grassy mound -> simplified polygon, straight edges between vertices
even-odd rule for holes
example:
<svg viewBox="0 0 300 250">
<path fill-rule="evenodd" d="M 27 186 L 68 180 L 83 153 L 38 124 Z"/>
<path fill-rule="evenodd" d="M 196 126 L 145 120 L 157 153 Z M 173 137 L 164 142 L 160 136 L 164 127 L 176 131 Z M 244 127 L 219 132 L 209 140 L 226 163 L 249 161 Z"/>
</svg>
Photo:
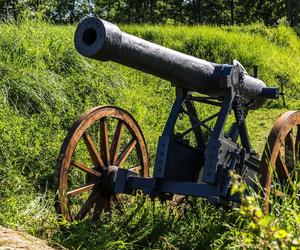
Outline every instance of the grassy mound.
<svg viewBox="0 0 300 250">
<path fill-rule="evenodd" d="M 89 249 L 144 248 L 198 248 L 226 244 L 224 233 L 229 228 L 225 226 L 237 216 L 235 212 L 226 213 L 221 209 L 216 209 L 200 199 L 188 201 L 193 205 L 182 214 L 179 208 L 148 202 L 144 204 L 138 200 L 136 205 L 127 209 L 124 215 L 115 214 L 103 217 L 100 222 L 93 224 L 86 221 L 68 225 L 62 230 L 59 225 L 53 206 L 53 177 L 58 153 L 63 139 L 75 119 L 85 111 L 94 106 L 110 104 L 121 106 L 131 112 L 142 127 L 149 149 L 152 166 L 158 137 L 162 131 L 174 98 L 174 90 L 169 83 L 155 77 L 112 63 L 97 62 L 80 57 L 73 47 L 74 26 L 56 26 L 35 22 L 19 24 L 0 24 L 0 192 L 0 223 L 7 226 L 21 228 L 31 233 L 74 249 L 83 248 Z M 270 86 L 284 85 L 288 107 L 292 109 L 299 109 L 300 105 L 300 41 L 292 30 L 283 26 L 272 29 L 257 24 L 243 27 L 222 27 L 122 26 L 127 32 L 192 55 L 211 61 L 222 63 L 231 63 L 233 59 L 238 59 L 250 73 L 254 65 L 259 65 L 259 76 Z M 261 152 L 270 129 L 277 116 L 285 111 L 280 101 L 270 101 L 260 110 L 249 113 L 248 124 L 253 145 L 256 150 Z M 234 223 L 232 231 L 240 226 Z"/>
</svg>

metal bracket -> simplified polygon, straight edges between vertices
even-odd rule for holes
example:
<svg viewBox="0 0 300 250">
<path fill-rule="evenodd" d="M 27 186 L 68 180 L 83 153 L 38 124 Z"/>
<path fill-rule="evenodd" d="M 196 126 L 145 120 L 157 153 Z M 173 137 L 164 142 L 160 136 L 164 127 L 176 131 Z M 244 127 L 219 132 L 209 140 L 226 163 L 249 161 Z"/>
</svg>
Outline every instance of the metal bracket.
<svg viewBox="0 0 300 250">
<path fill-rule="evenodd" d="M 154 172 L 153 176 L 156 178 L 164 178 L 165 174 L 166 162 L 168 151 L 169 143 L 171 138 L 174 134 L 174 128 L 178 115 L 180 112 L 182 108 L 182 104 L 187 93 L 184 89 L 180 87 L 176 87 L 176 98 L 174 103 L 162 135 L 159 139 L 156 156 L 154 168 Z"/>
<path fill-rule="evenodd" d="M 203 181 L 211 184 L 215 184 L 216 178 L 216 174 L 220 161 L 220 154 L 222 150 L 222 140 L 226 138 L 224 138 L 224 127 L 229 113 L 231 109 L 233 99 L 232 92 L 231 88 L 229 88 L 221 109 L 215 126 L 212 134 L 208 142 L 205 152 L 205 159 L 203 177 Z"/>
<path fill-rule="evenodd" d="M 203 177 L 203 181 L 210 184 L 216 184 L 216 179 L 217 171 L 222 160 L 221 155 L 223 149 L 224 133 L 224 127 L 228 116 L 232 108 L 232 104 L 235 96 L 235 85 L 238 84 L 239 78 L 238 70 L 236 66 L 229 66 L 224 68 L 223 75 L 220 79 L 220 85 L 224 87 L 225 97 L 223 101 L 219 115 L 215 126 L 212 134 L 208 142 L 205 152 L 205 159 Z"/>
</svg>

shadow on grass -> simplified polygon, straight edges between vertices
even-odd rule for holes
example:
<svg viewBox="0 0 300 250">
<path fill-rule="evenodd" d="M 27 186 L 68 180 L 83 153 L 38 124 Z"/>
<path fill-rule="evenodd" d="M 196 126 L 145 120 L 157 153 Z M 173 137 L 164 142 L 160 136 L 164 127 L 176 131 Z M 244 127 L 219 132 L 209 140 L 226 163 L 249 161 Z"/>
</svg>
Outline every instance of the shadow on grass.
<svg viewBox="0 0 300 250">
<path fill-rule="evenodd" d="M 218 209 L 208 204 L 205 200 L 188 198 L 185 202 L 180 204 L 168 203 L 162 204 L 158 201 L 151 202 L 151 200 L 140 197 L 136 197 L 134 202 L 129 205 L 127 204 L 122 212 L 115 210 L 110 214 L 102 214 L 101 218 L 97 221 L 93 222 L 87 219 L 83 221 L 63 224 L 61 230 L 54 235 L 53 240 L 58 243 L 70 249 L 205 249 L 212 248 L 214 243 L 227 230 L 225 225 L 230 219 L 230 215 L 222 209 Z"/>
</svg>

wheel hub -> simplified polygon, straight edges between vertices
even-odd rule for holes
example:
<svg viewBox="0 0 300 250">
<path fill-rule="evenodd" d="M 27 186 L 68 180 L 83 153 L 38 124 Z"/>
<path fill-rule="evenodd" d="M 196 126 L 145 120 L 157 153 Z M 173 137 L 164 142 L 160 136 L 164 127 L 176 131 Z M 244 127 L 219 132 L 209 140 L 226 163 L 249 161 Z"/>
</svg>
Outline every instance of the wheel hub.
<svg viewBox="0 0 300 250">
<path fill-rule="evenodd" d="M 95 191 L 100 192 L 103 194 L 105 194 L 107 196 L 111 196 L 114 192 L 114 185 L 116 177 L 117 172 L 119 168 L 116 166 L 109 166 L 104 168 L 100 176 L 98 177 L 92 177 L 88 175 L 87 174 L 86 181 L 87 183 L 92 181 L 97 183 L 94 188 Z"/>
</svg>

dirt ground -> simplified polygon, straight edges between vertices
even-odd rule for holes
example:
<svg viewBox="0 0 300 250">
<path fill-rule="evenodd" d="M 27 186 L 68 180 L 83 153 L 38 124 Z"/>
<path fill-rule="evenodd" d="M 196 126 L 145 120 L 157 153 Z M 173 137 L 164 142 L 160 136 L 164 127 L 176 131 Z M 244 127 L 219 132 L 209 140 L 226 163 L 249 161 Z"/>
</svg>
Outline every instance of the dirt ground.
<svg viewBox="0 0 300 250">
<path fill-rule="evenodd" d="M 59 249 L 57 248 L 53 248 L 47 245 L 47 242 L 27 234 L 23 232 L 11 230 L 4 227 L 0 226 L 0 250 L 12 250 L 16 249 L 29 250 L 50 250 Z M 61 249 L 63 248 L 58 248 Z"/>
</svg>

